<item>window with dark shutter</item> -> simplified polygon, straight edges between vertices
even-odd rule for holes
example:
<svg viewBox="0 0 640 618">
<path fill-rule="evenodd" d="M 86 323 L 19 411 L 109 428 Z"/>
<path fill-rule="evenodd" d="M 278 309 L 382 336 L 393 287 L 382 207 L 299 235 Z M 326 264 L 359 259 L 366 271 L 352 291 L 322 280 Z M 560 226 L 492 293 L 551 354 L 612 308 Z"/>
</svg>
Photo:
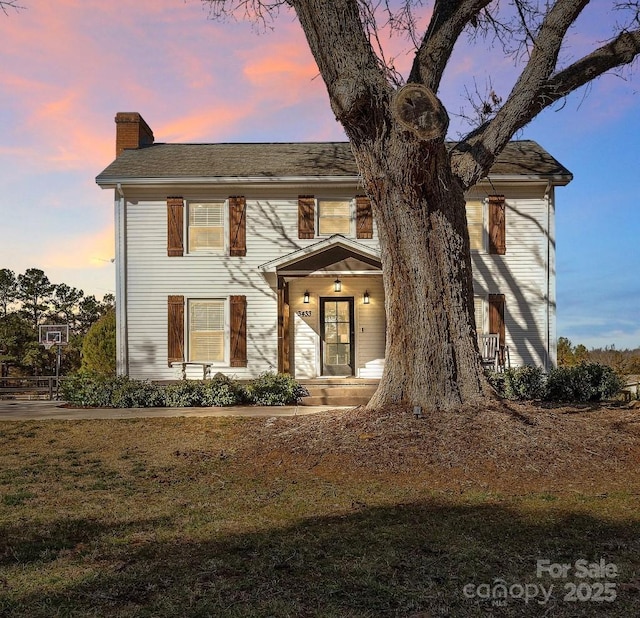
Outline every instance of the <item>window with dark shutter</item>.
<svg viewBox="0 0 640 618">
<path fill-rule="evenodd" d="M 365 196 L 356 196 L 356 237 L 360 239 L 369 239 L 373 238 L 373 220 L 370 199 Z"/>
<path fill-rule="evenodd" d="M 184 296 L 178 295 L 168 296 L 168 362 L 169 366 L 174 362 L 184 362 Z"/>
<path fill-rule="evenodd" d="M 315 198 L 312 196 L 299 196 L 298 201 L 298 239 L 313 239 L 315 236 Z"/>
<path fill-rule="evenodd" d="M 505 222 L 505 199 L 503 195 L 490 195 L 489 200 L 489 253 L 494 254 L 503 255 L 506 253 Z"/>
<path fill-rule="evenodd" d="M 229 202 L 230 256 L 246 256 L 246 199 L 242 196 L 234 196 L 229 198 Z"/>
<path fill-rule="evenodd" d="M 184 202 L 182 197 L 167 197 L 167 256 L 172 257 L 183 256 L 184 252 L 183 232 L 184 228 Z"/>
<path fill-rule="evenodd" d="M 505 342 L 505 296 L 502 294 L 490 294 L 488 299 L 489 305 L 489 332 L 492 334 L 498 334 L 501 349 L 504 348 Z"/>
<path fill-rule="evenodd" d="M 235 367 L 247 367 L 247 339 L 246 335 L 247 327 L 247 307 L 246 296 L 241 295 L 230 296 L 230 366 Z"/>
</svg>

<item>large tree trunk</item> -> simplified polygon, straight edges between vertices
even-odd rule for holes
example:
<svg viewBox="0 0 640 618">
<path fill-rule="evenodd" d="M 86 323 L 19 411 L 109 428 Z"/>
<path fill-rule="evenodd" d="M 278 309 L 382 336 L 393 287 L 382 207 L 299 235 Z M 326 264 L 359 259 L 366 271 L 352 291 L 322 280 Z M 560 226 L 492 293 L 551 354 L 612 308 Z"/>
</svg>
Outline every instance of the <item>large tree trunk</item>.
<svg viewBox="0 0 640 618">
<path fill-rule="evenodd" d="M 411 83 L 398 90 L 391 85 L 372 49 L 361 21 L 361 4 L 355 0 L 291 0 L 327 87 L 333 111 L 347 133 L 367 192 L 371 199 L 381 247 L 387 325 L 385 367 L 379 387 L 368 405 L 373 409 L 398 402 L 433 409 L 450 409 L 481 401 L 486 395 L 488 387 L 482 373 L 475 335 L 471 262 L 462 182 L 454 175 L 444 140 L 448 124 L 448 115 L 431 89 L 423 84 Z M 477 0 L 463 5 L 473 12 L 485 4 L 485 0 Z M 460 31 L 468 19 L 463 14 L 456 26 Z M 470 175 L 477 174 L 479 165 L 471 166 Z"/>
<path fill-rule="evenodd" d="M 487 386 L 480 366 L 474 322 L 472 273 L 463 189 L 452 173 L 448 154 L 444 143 L 420 141 L 403 132 L 387 139 L 359 144 L 352 138 L 352 144 L 365 185 L 372 201 L 381 247 L 386 317 L 386 339 L 385 369 L 378 389 L 368 405 L 371 409 L 394 403 L 403 403 L 430 409 L 450 409 L 482 400 L 487 394 Z"/>
</svg>

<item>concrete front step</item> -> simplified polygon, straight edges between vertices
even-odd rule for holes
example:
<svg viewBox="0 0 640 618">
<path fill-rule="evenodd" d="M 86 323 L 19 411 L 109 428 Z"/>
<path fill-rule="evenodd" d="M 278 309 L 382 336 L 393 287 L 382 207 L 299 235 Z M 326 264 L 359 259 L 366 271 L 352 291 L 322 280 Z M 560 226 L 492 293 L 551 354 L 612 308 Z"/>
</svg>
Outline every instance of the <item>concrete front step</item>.
<svg viewBox="0 0 640 618">
<path fill-rule="evenodd" d="M 365 405 L 370 401 L 370 396 L 362 397 L 364 396 L 346 396 L 342 397 L 326 396 L 310 396 L 302 399 L 301 404 L 303 406 L 336 406 L 336 407 Z"/>
<path fill-rule="evenodd" d="M 309 390 L 309 396 L 302 399 L 302 405 L 324 405 L 349 406 L 366 405 L 377 388 L 379 380 L 372 379 L 346 378 L 322 378 L 324 379 L 305 380 L 300 382 Z"/>
</svg>

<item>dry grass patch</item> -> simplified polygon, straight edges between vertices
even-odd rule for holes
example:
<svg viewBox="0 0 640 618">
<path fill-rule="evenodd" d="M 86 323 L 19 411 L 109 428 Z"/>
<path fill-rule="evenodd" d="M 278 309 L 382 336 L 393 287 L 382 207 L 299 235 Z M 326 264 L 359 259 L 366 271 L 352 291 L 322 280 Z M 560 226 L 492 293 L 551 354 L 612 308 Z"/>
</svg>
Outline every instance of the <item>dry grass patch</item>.
<svg viewBox="0 0 640 618">
<path fill-rule="evenodd" d="M 372 415 L 358 410 L 294 418 L 248 419 L 190 418 L 0 423 L 0 616 L 360 616 L 629 616 L 637 614 L 640 543 L 639 489 L 640 415 L 632 409 L 599 407 L 539 409 L 521 405 L 416 418 L 399 408 Z M 561 562 L 602 558 L 619 566 L 615 602 L 564 602 L 562 583 L 536 579 L 537 558 Z M 464 585 L 491 583 L 498 577 L 512 584 L 557 584 L 554 598 L 544 606 L 512 599 L 498 608 L 489 600 L 464 598 Z"/>
</svg>

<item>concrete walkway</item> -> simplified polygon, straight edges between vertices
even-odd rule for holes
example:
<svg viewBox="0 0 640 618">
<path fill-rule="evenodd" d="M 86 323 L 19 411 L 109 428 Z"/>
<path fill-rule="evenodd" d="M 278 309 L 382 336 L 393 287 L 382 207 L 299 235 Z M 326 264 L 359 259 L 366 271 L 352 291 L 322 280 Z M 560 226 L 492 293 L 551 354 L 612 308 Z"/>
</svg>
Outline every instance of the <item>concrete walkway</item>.
<svg viewBox="0 0 640 618">
<path fill-rule="evenodd" d="M 220 408 L 203 408 L 199 407 L 167 408 L 77 409 L 61 407 L 65 403 L 58 401 L 28 400 L 0 400 L 0 421 L 16 421 L 53 419 L 62 420 L 99 419 L 155 418 L 164 417 L 201 417 L 214 416 L 267 417 L 308 415 L 332 409 L 349 409 L 350 407 L 337 408 L 333 406 L 274 406 L 266 407 L 236 406 Z"/>
</svg>

